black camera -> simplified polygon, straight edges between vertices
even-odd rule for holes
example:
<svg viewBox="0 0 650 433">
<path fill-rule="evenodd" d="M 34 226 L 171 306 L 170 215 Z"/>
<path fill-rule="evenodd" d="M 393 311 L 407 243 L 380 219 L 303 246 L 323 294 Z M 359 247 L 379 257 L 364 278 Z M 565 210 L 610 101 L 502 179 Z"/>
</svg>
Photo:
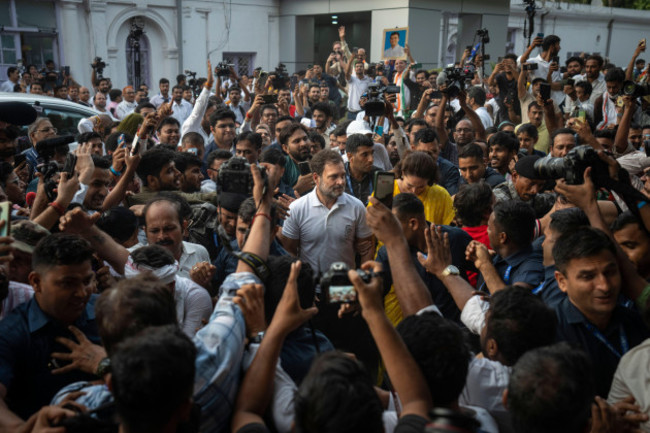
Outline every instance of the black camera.
<svg viewBox="0 0 650 433">
<path fill-rule="evenodd" d="M 289 75 L 285 65 L 281 63 L 279 63 L 275 70 L 272 74 L 274 76 L 271 83 L 274 89 L 283 89 L 287 87 L 285 82 L 289 79 Z"/>
<path fill-rule="evenodd" d="M 632 81 L 628 81 L 623 82 L 622 93 L 627 96 L 632 96 L 636 98 L 646 96 L 650 94 L 650 86 L 647 84 L 638 84 Z"/>
<path fill-rule="evenodd" d="M 223 61 L 218 63 L 215 69 L 216 69 L 216 75 L 219 77 L 226 77 L 230 76 L 231 72 L 230 69 L 234 67 L 234 64 L 227 63 L 226 61 Z"/>
<path fill-rule="evenodd" d="M 600 159 L 597 153 L 591 146 L 585 145 L 580 145 L 569 151 L 565 157 L 558 158 L 554 157 L 547 157 L 537 160 L 533 167 L 541 179 L 557 179 L 564 178 L 567 184 L 574 185 L 578 185 L 584 183 L 584 172 L 587 167 L 592 167 L 591 178 L 597 188 L 603 186 L 605 181 L 609 178 L 608 165 Z"/>
<path fill-rule="evenodd" d="M 250 168 L 250 165 L 244 157 L 232 157 L 220 166 L 217 182 L 218 193 L 235 193 L 250 196 L 253 190 L 254 182 Z M 261 166 L 260 165 L 259 169 L 266 187 L 268 180 L 265 167 Z"/>
<path fill-rule="evenodd" d="M 54 159 L 55 154 L 63 155 L 69 153 L 69 144 L 75 141 L 75 137 L 71 135 L 68 136 L 56 137 L 42 140 L 36 143 L 35 148 L 38 154 L 36 170 L 42 174 L 45 185 L 45 189 L 48 199 L 51 201 L 55 200 L 57 195 L 54 191 L 57 187 L 57 183 L 53 179 L 54 175 L 62 169 Z"/>
<path fill-rule="evenodd" d="M 105 68 L 105 67 L 109 65 L 103 61 L 101 57 L 95 57 L 91 66 L 95 71 L 96 80 L 102 79 L 103 77 L 103 72 Z"/>
<path fill-rule="evenodd" d="M 452 98 L 456 96 L 466 88 L 465 82 L 473 79 L 475 75 L 475 68 L 473 64 L 468 64 L 461 67 L 450 66 L 444 69 L 446 77 L 445 83 L 447 87 L 442 91 Z"/>
<path fill-rule="evenodd" d="M 197 72 L 196 72 L 189 70 L 185 70 L 184 72 L 188 79 L 187 78 L 187 83 L 188 87 L 192 90 L 194 96 L 197 96 L 200 92 L 200 87 L 199 82 L 196 78 Z"/>
<path fill-rule="evenodd" d="M 353 285 L 349 279 L 348 274 L 349 268 L 347 264 L 343 262 L 334 262 L 326 272 L 322 276 L 320 280 L 320 287 L 321 293 L 327 303 L 352 303 L 357 301 L 357 295 Z M 376 273 L 372 271 L 365 271 L 357 268 L 358 274 L 365 283 L 369 283 L 373 277 L 381 277 L 383 273 Z"/>
<path fill-rule="evenodd" d="M 482 29 L 478 29 L 476 32 L 476 36 L 478 36 L 481 41 L 481 42 L 485 44 L 490 42 L 489 33 L 488 29 L 484 28 Z"/>
<path fill-rule="evenodd" d="M 372 117 L 382 116 L 385 112 L 385 105 L 384 94 L 387 93 L 399 94 L 400 90 L 399 86 L 392 85 L 386 86 L 376 83 L 368 85 L 367 93 L 364 95 L 368 98 L 363 107 L 366 115 Z"/>
</svg>

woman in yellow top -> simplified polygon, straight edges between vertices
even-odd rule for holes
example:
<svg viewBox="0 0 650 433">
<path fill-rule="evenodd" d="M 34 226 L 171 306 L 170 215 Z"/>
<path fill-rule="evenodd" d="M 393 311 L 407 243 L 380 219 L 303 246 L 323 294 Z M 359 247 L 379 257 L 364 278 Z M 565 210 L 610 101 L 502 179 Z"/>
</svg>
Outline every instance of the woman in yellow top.
<svg viewBox="0 0 650 433">
<path fill-rule="evenodd" d="M 438 177 L 438 169 L 437 165 L 433 159 L 428 153 L 422 152 L 412 152 L 405 157 L 396 168 L 396 176 L 393 197 L 402 192 L 415 194 L 424 204 L 426 220 L 434 224 L 441 225 L 446 225 L 450 224 L 456 214 L 453 207 L 453 201 L 447 190 L 435 183 Z"/>
</svg>

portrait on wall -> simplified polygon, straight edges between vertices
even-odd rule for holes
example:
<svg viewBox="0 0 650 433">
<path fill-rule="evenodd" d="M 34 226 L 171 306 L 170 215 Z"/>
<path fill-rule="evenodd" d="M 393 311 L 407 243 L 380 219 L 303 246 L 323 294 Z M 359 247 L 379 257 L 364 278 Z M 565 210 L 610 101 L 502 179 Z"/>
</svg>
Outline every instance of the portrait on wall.
<svg viewBox="0 0 650 433">
<path fill-rule="evenodd" d="M 408 27 L 400 27 L 402 28 L 383 29 L 383 39 L 382 60 L 391 60 L 406 59 L 407 56 L 404 50 L 406 45 L 408 42 Z"/>
</svg>

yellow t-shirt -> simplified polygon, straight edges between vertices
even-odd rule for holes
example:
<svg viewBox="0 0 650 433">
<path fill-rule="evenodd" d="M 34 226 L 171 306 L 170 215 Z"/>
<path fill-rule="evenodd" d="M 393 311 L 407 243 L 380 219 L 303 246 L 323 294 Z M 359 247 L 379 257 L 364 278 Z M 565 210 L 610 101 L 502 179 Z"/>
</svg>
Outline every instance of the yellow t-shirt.
<svg viewBox="0 0 650 433">
<path fill-rule="evenodd" d="M 422 194 L 418 196 L 424 205 L 425 219 L 433 224 L 442 225 L 447 225 L 451 223 L 455 215 L 452 199 L 448 192 L 442 187 L 436 184 L 428 186 Z M 401 193 L 396 179 L 394 185 L 394 189 L 393 196 Z"/>
</svg>

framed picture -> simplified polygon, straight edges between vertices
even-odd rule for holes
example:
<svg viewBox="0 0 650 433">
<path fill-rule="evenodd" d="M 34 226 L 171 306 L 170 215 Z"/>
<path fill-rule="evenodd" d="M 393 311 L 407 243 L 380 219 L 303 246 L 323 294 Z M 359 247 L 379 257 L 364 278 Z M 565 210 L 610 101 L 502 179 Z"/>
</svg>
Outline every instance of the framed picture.
<svg viewBox="0 0 650 433">
<path fill-rule="evenodd" d="M 382 53 L 381 60 L 402 60 L 407 58 L 404 48 L 408 42 L 408 27 L 400 27 L 402 28 L 383 29 L 383 38 Z"/>
</svg>

